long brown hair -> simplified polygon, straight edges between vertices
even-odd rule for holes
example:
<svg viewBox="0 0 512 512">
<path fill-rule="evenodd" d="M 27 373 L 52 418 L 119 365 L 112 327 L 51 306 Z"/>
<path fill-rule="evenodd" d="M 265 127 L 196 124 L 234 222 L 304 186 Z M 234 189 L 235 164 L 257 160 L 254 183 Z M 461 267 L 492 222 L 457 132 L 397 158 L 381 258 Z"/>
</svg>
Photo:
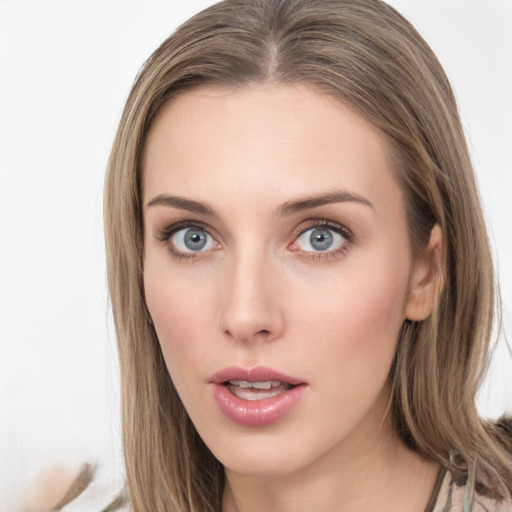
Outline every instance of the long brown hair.
<svg viewBox="0 0 512 512">
<path fill-rule="evenodd" d="M 486 367 L 495 309 L 494 278 L 489 243 L 468 151 L 451 87 L 435 55 L 414 28 L 392 8 L 378 0 L 228 0 L 208 8 L 185 23 L 162 44 L 142 67 L 126 104 L 109 161 L 105 197 L 106 242 L 109 284 L 121 363 L 124 455 L 130 496 L 135 511 L 220 511 L 224 470 L 199 437 L 177 395 L 166 368 L 157 339 L 145 309 L 143 279 L 144 256 L 141 199 L 141 156 L 149 129 L 163 105 L 179 94 L 207 83 L 239 87 L 255 83 L 304 84 L 320 92 L 332 95 L 377 127 L 386 138 L 396 174 L 404 192 L 412 250 L 417 257 L 426 246 L 433 224 L 438 223 L 442 231 L 444 284 L 431 317 L 421 322 L 405 322 L 392 370 L 392 411 L 397 432 L 410 447 L 442 464 L 461 478 L 473 472 L 480 490 L 499 497 L 512 493 L 512 460 L 498 427 L 479 418 L 474 398 Z"/>
</svg>

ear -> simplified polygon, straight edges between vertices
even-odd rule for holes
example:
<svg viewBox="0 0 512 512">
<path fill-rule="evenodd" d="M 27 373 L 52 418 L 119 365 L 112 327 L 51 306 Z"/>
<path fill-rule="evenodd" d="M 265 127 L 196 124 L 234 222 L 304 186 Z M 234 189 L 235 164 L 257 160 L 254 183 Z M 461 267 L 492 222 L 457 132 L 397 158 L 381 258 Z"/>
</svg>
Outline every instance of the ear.
<svg viewBox="0 0 512 512">
<path fill-rule="evenodd" d="M 415 262 L 411 276 L 407 301 L 405 311 L 405 315 L 408 320 L 415 321 L 420 321 L 425 319 L 431 314 L 437 297 L 444 284 L 444 273 L 442 267 L 442 259 L 443 245 L 442 232 L 439 225 L 435 224 L 431 231 L 429 243 L 423 255 Z"/>
</svg>

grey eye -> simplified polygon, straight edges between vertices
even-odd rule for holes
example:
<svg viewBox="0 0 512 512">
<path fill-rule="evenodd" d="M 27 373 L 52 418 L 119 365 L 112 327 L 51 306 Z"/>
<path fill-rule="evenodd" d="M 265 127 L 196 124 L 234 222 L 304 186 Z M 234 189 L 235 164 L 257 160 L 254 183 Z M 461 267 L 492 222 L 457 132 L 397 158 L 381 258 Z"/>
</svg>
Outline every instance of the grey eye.
<svg viewBox="0 0 512 512">
<path fill-rule="evenodd" d="M 297 239 L 297 245 L 302 251 L 309 252 L 323 252 L 337 249 L 347 242 L 347 239 L 342 235 L 333 229 L 328 229 L 320 227 L 314 227 L 303 232 Z"/>
<path fill-rule="evenodd" d="M 313 229 L 310 236 L 310 241 L 311 245 L 315 250 L 322 251 L 328 250 L 332 246 L 333 242 L 333 236 L 331 232 L 325 229 Z"/>
<path fill-rule="evenodd" d="M 172 236 L 171 241 L 175 248 L 179 251 L 185 253 L 204 251 L 212 249 L 216 246 L 215 240 L 204 230 L 198 227 L 188 227 L 175 232 Z"/>
<path fill-rule="evenodd" d="M 197 251 L 202 249 L 206 245 L 207 241 L 206 235 L 204 231 L 193 228 L 194 229 L 189 229 L 185 232 L 184 237 L 184 242 L 187 248 L 193 251 Z"/>
</svg>

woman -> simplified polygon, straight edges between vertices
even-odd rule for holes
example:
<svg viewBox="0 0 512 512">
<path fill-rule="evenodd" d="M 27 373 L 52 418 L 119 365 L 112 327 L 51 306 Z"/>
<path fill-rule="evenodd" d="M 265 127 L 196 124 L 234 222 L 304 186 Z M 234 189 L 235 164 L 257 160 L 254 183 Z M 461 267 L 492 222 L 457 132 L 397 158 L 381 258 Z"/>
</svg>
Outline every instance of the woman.
<svg viewBox="0 0 512 512">
<path fill-rule="evenodd" d="M 512 470 L 509 423 L 489 424 L 478 417 L 474 399 L 484 368 L 493 323 L 494 291 L 489 245 L 469 158 L 451 87 L 429 46 L 399 14 L 381 1 L 233 0 L 214 5 L 185 23 L 148 59 L 130 94 L 112 150 L 106 185 L 106 235 L 109 281 L 122 367 L 124 444 L 129 495 L 134 510 L 436 510 L 511 510 Z"/>
</svg>

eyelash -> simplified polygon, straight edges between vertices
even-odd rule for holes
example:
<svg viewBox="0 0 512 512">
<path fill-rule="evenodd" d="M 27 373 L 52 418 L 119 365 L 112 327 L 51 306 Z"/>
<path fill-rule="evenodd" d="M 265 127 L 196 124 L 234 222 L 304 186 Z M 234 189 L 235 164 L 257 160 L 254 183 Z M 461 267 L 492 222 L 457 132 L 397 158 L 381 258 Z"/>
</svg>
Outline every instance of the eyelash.
<svg viewBox="0 0 512 512">
<path fill-rule="evenodd" d="M 320 261 L 337 257 L 349 251 L 355 240 L 354 234 L 346 227 L 340 224 L 324 219 L 314 219 L 307 221 L 307 227 L 303 225 L 294 232 L 292 245 L 305 233 L 313 229 L 326 229 L 334 232 L 342 236 L 345 240 L 341 247 L 332 251 L 319 252 L 311 251 L 302 251 L 299 249 L 293 249 L 294 252 L 301 253 L 299 257 L 315 261 Z M 164 243 L 168 243 L 168 248 L 172 257 L 178 261 L 187 260 L 193 260 L 201 256 L 201 253 L 183 253 L 176 249 L 169 241 L 173 235 L 183 229 L 192 228 L 198 228 L 205 231 L 210 237 L 211 235 L 207 227 L 198 222 L 184 221 L 172 224 L 158 231 L 155 236 L 158 241 Z"/>
<path fill-rule="evenodd" d="M 211 235 L 206 227 L 199 222 L 182 221 L 170 225 L 161 230 L 156 233 L 156 239 L 161 242 L 168 244 L 168 249 L 172 257 L 178 261 L 187 260 L 193 260 L 198 257 L 200 257 L 200 254 L 190 253 L 183 253 L 176 249 L 169 241 L 174 234 L 183 229 L 198 228 L 205 231 L 210 237 Z"/>
<path fill-rule="evenodd" d="M 300 249 L 295 250 L 300 253 L 300 257 L 306 259 L 314 261 L 323 261 L 341 256 L 350 250 L 355 241 L 355 237 L 351 230 L 344 226 L 335 222 L 323 219 L 312 219 L 314 220 L 306 221 L 308 224 L 306 227 L 302 226 L 294 233 L 294 243 L 305 233 L 313 229 L 326 229 L 334 232 L 340 235 L 344 238 L 344 243 L 338 249 L 323 252 L 321 251 L 300 251 Z"/>
</svg>

